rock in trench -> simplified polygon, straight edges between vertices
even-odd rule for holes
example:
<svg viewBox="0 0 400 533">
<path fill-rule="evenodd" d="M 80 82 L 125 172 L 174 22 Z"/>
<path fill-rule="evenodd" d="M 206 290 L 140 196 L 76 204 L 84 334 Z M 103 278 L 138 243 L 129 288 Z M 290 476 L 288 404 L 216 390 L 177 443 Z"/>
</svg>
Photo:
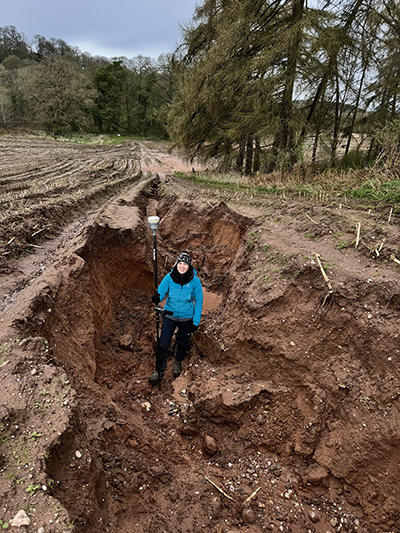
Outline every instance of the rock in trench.
<svg viewBox="0 0 400 533">
<path fill-rule="evenodd" d="M 206 435 L 205 434 L 203 445 L 203 450 L 210 456 L 215 454 L 218 450 L 217 442 L 216 441 L 212 436 Z"/>
<path fill-rule="evenodd" d="M 242 516 L 245 523 L 248 524 L 252 524 L 256 522 L 257 518 L 257 514 L 253 509 L 247 508 L 249 509 L 244 509 L 242 512 Z"/>
<path fill-rule="evenodd" d="M 309 483 L 316 484 L 327 478 L 329 474 L 328 469 L 322 466 L 317 466 L 315 467 L 310 469 L 306 471 L 304 475 L 302 476 L 305 483 Z"/>
<path fill-rule="evenodd" d="M 128 350 L 132 349 L 133 339 L 132 335 L 128 334 L 124 334 L 126 335 L 122 335 L 119 339 L 119 345 L 124 349 Z"/>
<path fill-rule="evenodd" d="M 195 436 L 199 434 L 199 430 L 193 426 L 185 424 L 180 428 L 180 430 L 181 434 L 187 436 Z"/>
<path fill-rule="evenodd" d="M 12 520 L 11 519 L 10 525 L 13 527 L 18 527 L 29 526 L 30 524 L 30 520 L 28 516 L 24 510 L 19 510 Z"/>
<path fill-rule="evenodd" d="M 313 510 L 309 512 L 309 517 L 312 523 L 317 523 L 320 519 L 319 515 Z"/>
</svg>

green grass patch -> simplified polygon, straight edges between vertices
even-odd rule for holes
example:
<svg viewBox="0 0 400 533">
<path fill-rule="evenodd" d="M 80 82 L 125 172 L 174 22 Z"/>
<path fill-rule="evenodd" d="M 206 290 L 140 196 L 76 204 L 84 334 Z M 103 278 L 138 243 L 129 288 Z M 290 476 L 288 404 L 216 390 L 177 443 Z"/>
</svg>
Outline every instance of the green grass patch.
<svg viewBox="0 0 400 533">
<path fill-rule="evenodd" d="M 62 136 L 56 138 L 56 140 L 64 142 L 69 142 L 79 144 L 90 144 L 113 145 L 119 145 L 125 142 L 130 141 L 147 141 L 164 142 L 168 142 L 168 140 L 153 136 L 128 135 L 110 134 L 86 134 L 82 135 L 78 135 Z"/>
<path fill-rule="evenodd" d="M 334 264 L 328 261 L 322 261 L 323 268 L 326 270 L 328 270 L 332 269 L 334 265 L 332 265 Z"/>
<path fill-rule="evenodd" d="M 367 181 L 357 188 L 346 193 L 354 197 L 371 200 L 374 202 L 392 204 L 400 202 L 400 180 L 383 181 L 377 178 Z"/>
<path fill-rule="evenodd" d="M 10 480 L 17 485 L 23 484 L 24 480 L 13 473 L 9 472 L 5 474 L 5 477 Z"/>
<path fill-rule="evenodd" d="M 400 180 L 388 180 L 377 178 L 367 178 L 371 175 L 370 171 L 351 171 L 327 175 L 317 175 L 310 183 L 303 183 L 292 175 L 276 177 L 263 176 L 264 181 L 269 179 L 274 183 L 269 184 L 255 185 L 251 184 L 252 177 L 245 178 L 238 174 L 223 174 L 202 172 L 196 173 L 175 172 L 175 176 L 195 183 L 199 185 L 217 189 L 235 192 L 241 192 L 253 196 L 279 195 L 296 196 L 307 200 L 323 202 L 338 202 L 345 201 L 351 198 L 358 201 L 356 205 L 360 208 L 368 209 L 377 204 L 382 205 L 392 205 L 400 203 Z M 367 202 L 360 204 L 361 199 Z"/>
<path fill-rule="evenodd" d="M 261 234 L 256 231 L 252 231 L 248 236 L 247 241 L 247 245 L 251 251 L 252 250 L 253 250 L 259 242 L 261 238 Z"/>
<path fill-rule="evenodd" d="M 38 484 L 31 484 L 26 488 L 26 492 L 32 496 L 40 489 L 40 485 Z"/>
<path fill-rule="evenodd" d="M 175 177 L 181 178 L 210 187 L 235 191 L 241 191 L 252 194 L 280 194 L 286 191 L 284 188 L 280 189 L 274 185 L 268 186 L 256 186 L 240 183 L 234 180 L 212 179 L 208 176 L 204 174 L 199 174 L 179 172 L 175 172 Z"/>
<path fill-rule="evenodd" d="M 266 261 L 270 263 L 279 265 L 283 267 L 289 264 L 291 260 L 292 256 L 290 255 L 284 254 L 282 253 L 278 250 L 270 249 L 266 254 Z"/>
<path fill-rule="evenodd" d="M 350 245 L 351 244 L 347 241 L 345 240 L 341 240 L 336 244 L 336 248 L 339 250 L 343 250 L 349 247 Z"/>
<path fill-rule="evenodd" d="M 11 453 L 14 459 L 17 466 L 21 466 L 26 464 L 30 462 L 30 455 L 29 450 L 25 447 L 21 447 Z"/>
<path fill-rule="evenodd" d="M 29 436 L 29 437 L 32 441 L 37 442 L 35 441 L 43 435 L 39 432 L 33 431 Z"/>
<path fill-rule="evenodd" d="M 351 150 L 343 158 L 339 159 L 334 167 L 336 170 L 340 170 L 361 169 L 369 168 L 374 164 L 374 159 L 368 157 L 367 153 L 357 150 Z"/>
</svg>

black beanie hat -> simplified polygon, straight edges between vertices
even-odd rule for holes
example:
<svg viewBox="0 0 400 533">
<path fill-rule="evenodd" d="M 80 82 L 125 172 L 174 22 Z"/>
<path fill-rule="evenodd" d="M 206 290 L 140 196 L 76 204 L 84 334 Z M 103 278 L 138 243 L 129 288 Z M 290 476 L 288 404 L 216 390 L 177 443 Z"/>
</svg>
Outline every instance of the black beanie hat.
<svg viewBox="0 0 400 533">
<path fill-rule="evenodd" d="M 182 262 L 183 262 L 189 265 L 190 267 L 192 261 L 190 256 L 188 252 L 184 251 L 179 254 L 177 259 L 177 263 Z"/>
</svg>

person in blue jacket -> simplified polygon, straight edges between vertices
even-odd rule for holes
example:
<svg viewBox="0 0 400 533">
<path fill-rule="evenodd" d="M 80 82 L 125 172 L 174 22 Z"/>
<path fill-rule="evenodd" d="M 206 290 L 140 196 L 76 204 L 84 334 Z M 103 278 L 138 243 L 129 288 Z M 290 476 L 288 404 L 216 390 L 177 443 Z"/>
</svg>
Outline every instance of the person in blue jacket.
<svg viewBox="0 0 400 533">
<path fill-rule="evenodd" d="M 155 385 L 165 372 L 167 361 L 167 357 L 174 331 L 177 327 L 175 358 L 173 369 L 173 376 L 178 377 L 183 369 L 181 364 L 189 349 L 191 340 L 191 334 L 197 330 L 200 324 L 203 301 L 203 294 L 201 282 L 195 270 L 191 264 L 192 260 L 188 252 L 184 251 L 179 254 L 173 269 L 163 279 L 158 288 L 158 292 L 152 296 L 153 303 L 157 304 L 167 296 L 164 310 L 172 313 L 164 314 L 159 342 L 157 349 L 156 368 L 149 378 L 150 384 Z"/>
</svg>

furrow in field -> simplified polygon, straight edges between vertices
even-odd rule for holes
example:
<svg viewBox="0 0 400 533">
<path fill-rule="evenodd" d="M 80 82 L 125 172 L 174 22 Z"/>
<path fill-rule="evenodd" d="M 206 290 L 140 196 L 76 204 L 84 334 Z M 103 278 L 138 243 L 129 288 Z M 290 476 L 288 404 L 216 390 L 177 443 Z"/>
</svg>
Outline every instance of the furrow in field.
<svg viewBox="0 0 400 533">
<path fill-rule="evenodd" d="M 141 176 L 131 174 L 122 176 L 115 172 L 115 179 L 104 181 L 90 188 L 77 190 L 57 198 L 53 198 L 49 201 L 41 202 L 0 221 L 0 271 L 7 268 L 7 260 L 11 257 L 15 258 L 34 249 L 41 242 L 58 233 L 76 214 L 84 212 L 92 205 L 106 200 L 136 182 Z"/>
<path fill-rule="evenodd" d="M 36 206 L 45 205 L 52 199 L 57 199 L 63 201 L 66 195 L 70 196 L 81 191 L 90 190 L 99 186 L 103 183 L 108 183 L 112 184 L 125 170 L 125 168 L 118 168 L 114 172 L 104 167 L 100 170 L 93 170 L 77 173 L 69 178 L 61 177 L 51 183 L 44 186 L 39 183 L 39 187 L 36 189 L 32 187 L 30 190 L 25 190 L 19 194 L 11 193 L 4 196 L 0 202 L 0 206 L 7 207 L 7 213 L 4 213 L 4 217 L 0 214 L 0 223 L 8 224 L 16 217 L 25 216 L 26 212 L 32 205 Z M 112 167 L 114 162 L 108 162 L 108 167 Z M 39 199 L 44 199 L 38 203 Z"/>
</svg>

